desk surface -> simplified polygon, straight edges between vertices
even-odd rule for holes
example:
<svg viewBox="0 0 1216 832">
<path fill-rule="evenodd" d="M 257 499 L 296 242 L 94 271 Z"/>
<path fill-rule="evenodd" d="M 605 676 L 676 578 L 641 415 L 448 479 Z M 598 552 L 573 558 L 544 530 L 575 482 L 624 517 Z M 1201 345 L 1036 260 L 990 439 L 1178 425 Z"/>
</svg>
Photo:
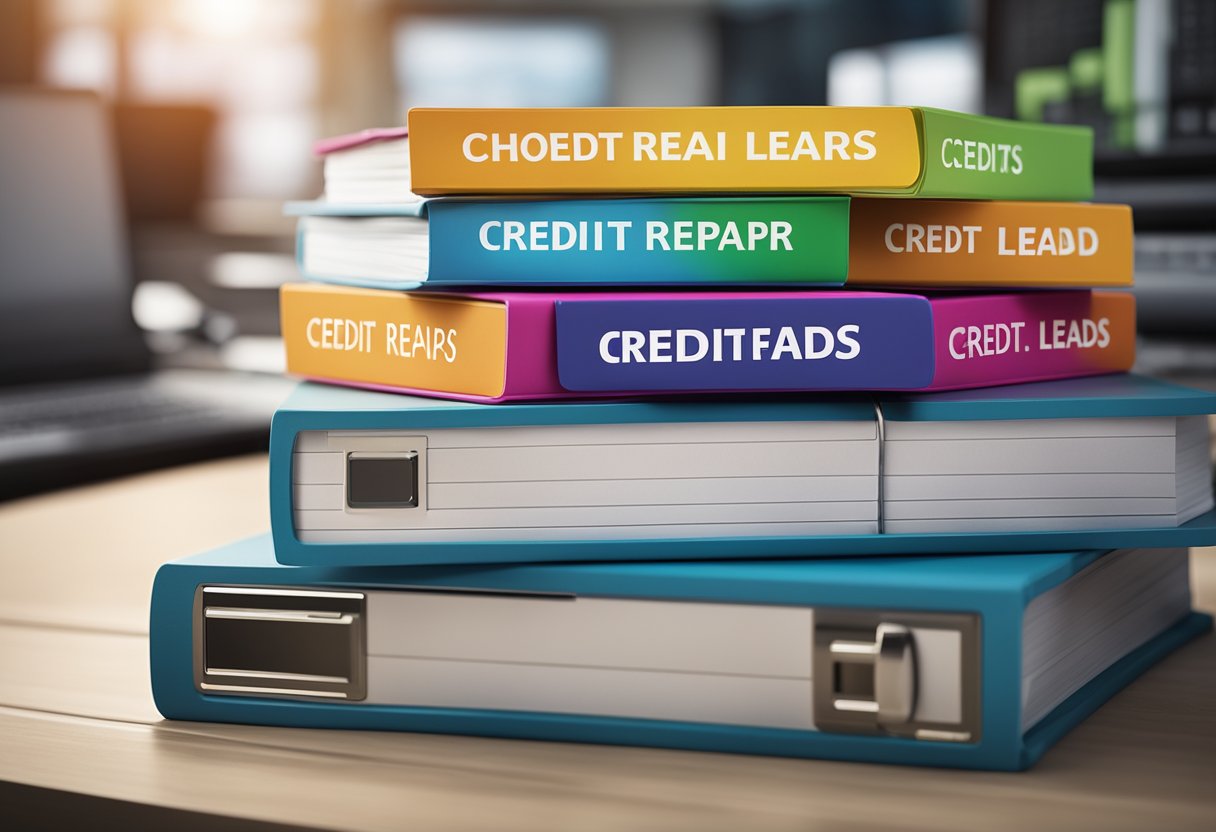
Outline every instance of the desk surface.
<svg viewBox="0 0 1216 832">
<path fill-rule="evenodd" d="M 1216 802 L 1216 638 L 1205 636 L 1150 671 L 1064 740 L 1028 774 L 993 774 L 637 749 L 403 734 L 279 729 L 163 721 L 152 706 L 147 664 L 147 603 L 157 564 L 267 529 L 266 460 L 250 457 L 170 470 L 0 506 L 0 782 L 253 821 L 321 828 L 369 829 L 562 828 L 834 829 L 964 830 L 1013 828 L 1072 829 L 1212 828 Z M 1216 609 L 1216 550 L 1200 550 L 1193 560 L 1197 606 Z"/>
</svg>

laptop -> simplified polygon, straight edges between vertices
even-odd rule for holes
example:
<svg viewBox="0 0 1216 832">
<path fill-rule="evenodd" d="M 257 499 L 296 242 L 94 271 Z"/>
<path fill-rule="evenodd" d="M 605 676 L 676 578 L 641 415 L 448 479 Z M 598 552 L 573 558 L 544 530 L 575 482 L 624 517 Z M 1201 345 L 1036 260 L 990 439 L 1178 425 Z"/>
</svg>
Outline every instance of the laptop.
<svg viewBox="0 0 1216 832">
<path fill-rule="evenodd" d="M 109 117 L 98 97 L 88 92 L 15 89 L 0 89 L 0 499 L 185 461 L 265 449 L 271 413 L 290 387 L 284 379 L 205 370 L 158 370 L 132 314 L 133 281 L 130 273 L 124 210 Z"/>
</svg>

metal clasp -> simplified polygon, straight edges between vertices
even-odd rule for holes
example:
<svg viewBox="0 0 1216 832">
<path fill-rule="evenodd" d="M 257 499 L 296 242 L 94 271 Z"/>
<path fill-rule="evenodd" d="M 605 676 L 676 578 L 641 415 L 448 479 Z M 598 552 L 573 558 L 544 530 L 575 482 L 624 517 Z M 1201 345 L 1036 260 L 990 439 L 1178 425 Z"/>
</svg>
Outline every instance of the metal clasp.
<svg viewBox="0 0 1216 832">
<path fill-rule="evenodd" d="M 898 624 L 883 623 L 878 625 L 871 640 L 861 640 L 849 637 L 828 639 L 827 650 L 831 662 L 832 692 L 830 703 L 833 710 L 854 714 L 872 714 L 879 725 L 905 723 L 910 719 L 915 707 L 916 685 L 916 662 L 913 636 L 908 628 Z"/>
<path fill-rule="evenodd" d="M 203 693 L 252 696 L 294 696 L 357 701 L 366 697 L 366 595 L 360 592 L 282 587 L 205 586 L 196 593 L 194 624 L 194 663 L 196 687 Z"/>
<path fill-rule="evenodd" d="M 979 624 L 976 616 L 965 614 L 871 612 L 816 608 L 814 622 L 812 688 L 814 724 L 818 730 L 849 733 L 882 734 L 941 741 L 975 742 L 979 735 Z M 943 659 L 940 636 L 954 634 L 955 653 Z M 932 644 L 917 646 L 917 627 L 925 634 L 935 634 Z M 929 690 L 932 700 L 923 704 L 917 700 Z M 945 708 L 943 700 L 956 704 Z"/>
</svg>

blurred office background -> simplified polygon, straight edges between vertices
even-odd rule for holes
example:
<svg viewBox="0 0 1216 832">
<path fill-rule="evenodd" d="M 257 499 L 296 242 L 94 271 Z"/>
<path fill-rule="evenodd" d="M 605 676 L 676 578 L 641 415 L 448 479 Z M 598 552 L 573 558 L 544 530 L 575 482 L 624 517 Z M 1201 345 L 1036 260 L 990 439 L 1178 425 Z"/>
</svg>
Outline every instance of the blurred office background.
<svg viewBox="0 0 1216 832">
<path fill-rule="evenodd" d="M 417 105 L 492 106 L 767 104 L 917 104 L 1095 126 L 1099 144 L 1100 198 L 1132 201 L 1141 231 L 1138 258 L 1145 334 L 1177 342 L 1216 332 L 1216 6 L 1212 0 L 923 0 L 577 0 L 541 2 L 410 2 L 406 0 L 6 0 L 0 6 L 0 81 L 96 89 L 112 104 L 133 241 L 137 322 L 154 332 L 164 352 L 192 346 L 176 335 L 189 333 L 221 348 L 228 363 L 268 368 L 274 366 L 275 286 L 292 276 L 290 224 L 279 216 L 281 201 L 317 194 L 319 169 L 309 147 L 320 136 L 402 122 L 406 108 Z M 1204 363 L 1199 349 L 1161 358 L 1167 363 Z"/>
<path fill-rule="evenodd" d="M 1137 278 L 1144 343 L 1142 370 L 1216 379 L 1216 0 L 663 0 L 571 0 L 432 2 L 401 0 L 3 0 L 0 4 L 0 84 L 94 89 L 112 114 L 131 241 L 134 316 L 156 354 L 169 363 L 274 371 L 282 365 L 277 336 L 276 288 L 294 275 L 292 223 L 280 215 L 283 200 L 314 197 L 321 186 L 311 144 L 322 136 L 402 122 L 409 106 L 918 104 L 1042 121 L 1084 123 L 1096 129 L 1100 200 L 1132 202 L 1137 220 Z"/>
</svg>

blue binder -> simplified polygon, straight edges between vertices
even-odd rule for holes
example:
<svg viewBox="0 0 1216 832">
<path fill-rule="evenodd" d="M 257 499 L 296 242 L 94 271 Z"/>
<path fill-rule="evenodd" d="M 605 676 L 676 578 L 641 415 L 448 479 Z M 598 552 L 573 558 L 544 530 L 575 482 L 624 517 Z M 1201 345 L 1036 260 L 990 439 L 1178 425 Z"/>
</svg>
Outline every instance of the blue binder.
<svg viewBox="0 0 1216 832">
<path fill-rule="evenodd" d="M 1099 576 L 1098 569 L 1162 563 L 1166 556 L 1185 574 L 1185 554 L 1077 552 L 961 557 L 681 563 L 642 563 L 351 569 L 282 566 L 274 560 L 271 541 L 264 535 L 161 567 L 154 581 L 151 616 L 151 673 L 156 705 L 167 718 L 283 726 L 415 731 L 968 768 L 1018 770 L 1033 764 L 1053 743 L 1156 661 L 1212 626 L 1209 616 L 1190 612 L 1184 577 L 1171 616 L 1073 687 L 1028 724 L 1023 668 L 1027 610 L 1074 578 Z M 769 633 L 764 624 L 741 626 L 737 655 L 814 652 L 814 666 L 787 684 L 814 685 L 814 725 L 800 727 L 696 721 L 684 717 L 680 697 L 666 696 L 667 718 L 645 718 L 529 708 L 526 703 L 577 685 L 541 685 L 507 708 L 386 704 L 384 690 L 396 671 L 378 656 L 393 652 L 393 639 L 413 635 L 459 644 L 471 626 L 499 652 L 536 647 L 547 655 L 570 646 L 570 628 L 535 629 L 549 611 L 578 626 L 580 605 L 649 604 L 648 636 L 629 646 L 631 667 L 652 654 L 650 641 L 677 649 L 679 657 L 734 655 L 711 631 L 739 609 L 758 622 L 785 615 L 813 615 L 814 640 L 801 630 L 802 618 Z M 492 703 L 511 686 L 466 685 L 438 694 L 426 689 L 435 664 L 406 675 L 404 700 L 472 696 Z M 885 659 L 867 658 L 856 690 L 888 710 L 837 707 L 857 678 L 833 663 L 878 645 Z M 919 729 L 928 684 L 956 697 L 951 723 Z M 917 620 L 957 637 L 948 662 L 931 665 Z M 697 694 L 720 683 L 723 674 L 696 675 L 683 668 L 678 679 L 694 679 L 687 702 L 690 714 L 720 694 Z M 1105 593 L 1053 618 L 1053 641 L 1067 636 L 1069 614 L 1090 615 Z M 861 624 L 862 645 L 829 628 L 873 614 Z M 749 698 L 746 719 L 762 723 L 770 706 L 763 696 Z M 647 681 L 620 682 L 612 669 L 596 686 L 624 684 L 635 694 Z M 455 627 L 425 613 L 452 602 Z M 590 657 L 628 640 L 624 634 L 586 649 Z M 677 627 L 686 609 L 698 611 L 698 628 Z M 513 672 L 543 674 L 553 668 L 507 664 Z M 1112 605 L 1116 623 L 1129 615 L 1126 602 Z M 897 703 L 911 691 L 919 698 L 901 714 Z M 533 605 L 526 616 L 504 615 L 520 603 Z M 602 710 L 630 709 L 621 695 Z M 487 616 L 484 621 L 461 605 L 472 602 Z M 574 664 L 580 663 L 584 641 L 574 641 Z M 914 652 L 899 652 L 903 638 L 916 642 Z M 895 663 L 882 672 L 875 662 L 893 658 Z M 1133 582 L 1135 597 L 1151 595 Z M 316 663 L 327 655 L 339 668 Z M 628 605 L 621 622 L 635 620 Z M 907 660 L 910 676 L 899 675 Z"/>
<path fill-rule="evenodd" d="M 375 541 L 302 541 L 297 531 L 293 505 L 294 450 L 299 433 L 309 431 L 426 431 L 431 429 L 657 423 L 825 422 L 876 421 L 875 400 L 865 397 L 694 401 L 572 402 L 496 406 L 406 397 L 303 383 L 273 417 L 270 448 L 271 522 L 278 560 L 291 565 L 403 565 L 605 560 L 655 560 L 1004 552 L 1216 545 L 1216 511 L 1208 511 L 1176 527 L 944 533 L 809 534 L 698 538 L 670 536 L 641 539 L 519 539 Z M 878 402 L 885 423 L 1168 416 L 1177 417 L 1216 412 L 1216 395 L 1132 375 L 1117 375 L 948 393 L 885 396 Z"/>
</svg>

